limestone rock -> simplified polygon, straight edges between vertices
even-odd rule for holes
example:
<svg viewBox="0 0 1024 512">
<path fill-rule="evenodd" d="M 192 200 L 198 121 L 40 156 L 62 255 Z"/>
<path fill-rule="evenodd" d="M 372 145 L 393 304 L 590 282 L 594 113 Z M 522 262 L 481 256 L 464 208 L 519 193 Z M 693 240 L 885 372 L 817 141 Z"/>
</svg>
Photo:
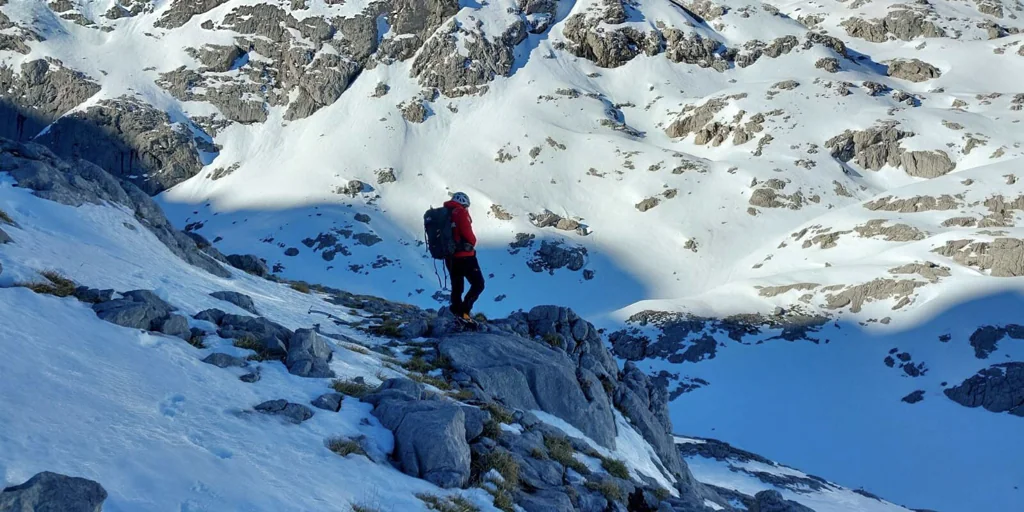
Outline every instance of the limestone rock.
<svg viewBox="0 0 1024 512">
<path fill-rule="evenodd" d="M 913 82 L 921 82 L 937 78 L 941 76 L 941 71 L 935 66 L 915 58 L 916 59 L 899 59 L 888 62 L 887 72 L 888 76 L 906 80 Z"/>
</svg>

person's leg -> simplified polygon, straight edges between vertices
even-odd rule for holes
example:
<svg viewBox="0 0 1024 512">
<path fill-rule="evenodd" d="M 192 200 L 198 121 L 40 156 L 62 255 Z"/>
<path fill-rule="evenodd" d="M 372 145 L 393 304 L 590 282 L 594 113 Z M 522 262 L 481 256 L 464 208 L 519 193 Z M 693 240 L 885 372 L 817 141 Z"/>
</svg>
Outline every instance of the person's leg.
<svg viewBox="0 0 1024 512">
<path fill-rule="evenodd" d="M 466 277 L 470 284 L 470 288 L 463 301 L 464 313 L 470 313 L 475 302 L 484 290 L 484 278 L 476 256 L 470 256 L 472 257 L 462 258 L 463 262 L 461 262 L 462 269 L 462 274 Z"/>
<path fill-rule="evenodd" d="M 456 259 L 448 258 L 444 261 L 449 273 L 451 282 L 451 304 L 450 309 L 455 316 L 461 316 L 464 311 L 464 308 L 462 296 L 464 291 L 464 275 L 461 271 L 461 267 Z"/>
</svg>

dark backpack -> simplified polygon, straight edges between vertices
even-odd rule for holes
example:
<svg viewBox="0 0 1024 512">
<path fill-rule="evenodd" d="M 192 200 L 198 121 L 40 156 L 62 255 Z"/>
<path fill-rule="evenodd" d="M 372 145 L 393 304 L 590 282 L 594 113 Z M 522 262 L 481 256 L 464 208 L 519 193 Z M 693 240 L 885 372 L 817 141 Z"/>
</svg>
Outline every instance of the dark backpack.
<svg viewBox="0 0 1024 512">
<path fill-rule="evenodd" d="M 428 209 L 424 215 L 424 223 L 427 249 L 433 259 L 445 259 L 453 256 L 456 251 L 456 243 L 454 238 L 453 223 L 450 210 L 445 207 Z"/>
</svg>

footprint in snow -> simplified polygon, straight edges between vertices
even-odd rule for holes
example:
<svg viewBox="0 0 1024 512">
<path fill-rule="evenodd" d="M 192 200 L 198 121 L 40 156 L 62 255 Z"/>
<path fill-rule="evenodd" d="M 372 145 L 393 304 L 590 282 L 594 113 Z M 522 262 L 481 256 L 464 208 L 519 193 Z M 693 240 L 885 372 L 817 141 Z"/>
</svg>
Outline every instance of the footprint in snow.
<svg viewBox="0 0 1024 512">
<path fill-rule="evenodd" d="M 205 450 L 222 459 L 229 459 L 233 457 L 233 452 L 225 448 L 217 446 L 213 443 L 210 443 L 205 440 L 202 435 L 194 432 L 188 434 L 187 440 L 194 445 Z"/>
<path fill-rule="evenodd" d="M 165 399 L 160 405 L 160 410 L 163 415 L 169 418 L 172 418 L 176 416 L 182 411 L 183 413 L 185 397 L 180 394 L 176 394 Z"/>
</svg>

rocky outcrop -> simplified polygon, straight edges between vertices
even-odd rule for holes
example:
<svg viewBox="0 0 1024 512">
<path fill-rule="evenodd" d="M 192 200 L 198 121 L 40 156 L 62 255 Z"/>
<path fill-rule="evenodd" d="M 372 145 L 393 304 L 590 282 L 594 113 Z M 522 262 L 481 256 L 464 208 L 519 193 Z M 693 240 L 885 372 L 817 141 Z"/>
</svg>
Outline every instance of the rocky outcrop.
<svg viewBox="0 0 1024 512">
<path fill-rule="evenodd" d="M 946 36 L 944 31 L 933 22 L 928 20 L 924 14 L 918 11 L 905 9 L 891 10 L 884 18 L 867 21 L 859 18 L 851 18 L 840 23 L 848 35 L 878 43 L 893 39 L 909 41 L 919 37 L 933 38 Z"/>
<path fill-rule="evenodd" d="M 64 66 L 59 61 L 51 59 L 39 59 L 22 63 L 20 73 L 11 68 L 0 66 L 0 110 L 0 136 L 17 140 L 28 140 L 36 136 L 42 129 L 99 92 L 100 86 L 84 74 Z"/>
<path fill-rule="evenodd" d="M 1024 239 L 1004 238 L 997 238 L 990 242 L 969 240 L 949 240 L 942 246 L 931 251 L 951 258 L 957 263 L 976 268 L 980 270 L 990 270 L 990 275 L 994 277 L 1015 277 L 1024 275 Z"/>
<path fill-rule="evenodd" d="M 466 414 L 460 406 L 439 399 L 427 397 L 421 384 L 405 379 L 391 379 L 386 381 L 372 394 L 362 399 L 375 406 L 372 414 L 380 420 L 381 425 L 393 432 L 395 439 L 394 456 L 403 472 L 412 476 L 424 479 L 442 488 L 463 487 L 468 483 L 470 475 L 470 451 L 466 425 Z"/>
<path fill-rule="evenodd" d="M 527 32 L 526 23 L 518 19 L 499 34 L 493 37 L 476 28 L 451 21 L 427 42 L 412 63 L 411 73 L 423 87 L 436 88 L 449 97 L 486 92 L 486 85 L 498 76 L 509 76 L 515 59 L 514 48 L 525 39 Z"/>
<path fill-rule="evenodd" d="M 896 167 L 901 164 L 900 158 L 904 151 L 900 146 L 900 140 L 914 136 L 913 132 L 900 130 L 895 123 L 889 123 L 859 131 L 848 130 L 826 141 L 825 145 L 831 152 L 832 156 L 844 162 L 855 161 L 858 165 L 871 170 L 878 171 L 885 165 Z"/>
<path fill-rule="evenodd" d="M 0 167 L 11 174 L 21 187 L 33 190 L 37 196 L 71 206 L 80 206 L 87 203 L 102 204 L 109 202 L 122 205 L 135 213 L 135 218 L 175 254 L 187 262 L 220 277 L 230 277 L 231 273 L 198 248 L 194 240 L 171 225 L 158 205 L 146 194 L 132 183 L 118 179 L 90 162 L 78 159 L 72 163 L 59 158 L 43 146 L 30 143 L 22 144 L 0 138 Z"/>
<path fill-rule="evenodd" d="M 197 146 L 187 124 L 173 123 L 167 114 L 137 99 L 124 97 L 114 100 L 105 100 L 87 109 L 60 118 L 39 140 L 64 158 L 83 158 L 92 162 L 114 175 L 131 182 L 149 194 L 154 195 L 194 176 L 202 167 Z"/>
<path fill-rule="evenodd" d="M 1011 414 L 1024 417 L 1024 363 L 1014 362 L 993 365 L 980 371 L 960 384 L 944 390 L 944 394 L 952 400 L 966 407 L 983 407 L 987 410 L 998 413 L 1007 412 Z"/>
<path fill-rule="evenodd" d="M 598 29 L 600 25 L 618 25 L 626 21 L 625 10 L 620 0 L 604 0 L 598 5 L 594 5 L 589 12 L 573 14 L 566 20 L 562 32 L 569 42 L 567 49 L 576 56 L 594 61 L 598 66 L 611 68 L 623 65 L 642 53 L 653 55 L 660 51 L 661 35 L 656 32 L 642 32 L 630 26 Z"/>
<path fill-rule="evenodd" d="M 541 214 L 529 214 L 529 221 L 535 226 L 539 228 L 545 228 L 552 227 L 559 230 L 568 231 L 573 231 L 582 236 L 589 234 L 588 228 L 577 221 L 572 219 L 563 217 L 545 209 Z"/>
<path fill-rule="evenodd" d="M 785 500 L 779 491 L 775 490 L 767 490 L 758 492 L 755 496 L 756 503 L 753 512 L 814 512 L 814 510 L 791 500 Z"/>
<path fill-rule="evenodd" d="M 921 82 L 937 78 L 941 76 L 941 71 L 935 66 L 915 58 L 916 59 L 899 59 L 888 62 L 887 73 L 890 77 L 902 79 L 914 82 Z"/>
<path fill-rule="evenodd" d="M 100 319 L 125 327 L 160 332 L 187 340 L 192 336 L 187 321 L 183 316 L 170 314 L 176 309 L 161 299 L 151 291 L 145 290 L 137 290 L 122 293 L 123 298 L 95 303 L 92 308 Z"/>
<path fill-rule="evenodd" d="M 908 175 L 923 178 L 934 178 L 945 175 L 955 168 L 955 164 L 950 159 L 948 155 L 945 151 L 937 150 L 932 151 L 913 151 L 903 152 L 900 156 L 900 163 Z"/>
<path fill-rule="evenodd" d="M 614 405 L 630 419 L 632 424 L 651 445 L 669 473 L 682 480 L 687 487 L 695 486 L 696 482 L 693 476 L 683 464 L 675 447 L 672 424 L 668 414 L 668 391 L 663 387 L 654 385 L 646 374 L 631 362 L 627 362 L 624 366 L 621 375 L 621 384 L 615 389 Z"/>
<path fill-rule="evenodd" d="M 170 29 L 181 27 L 190 21 L 196 15 L 205 13 L 227 2 L 229 0 L 173 0 L 170 9 L 164 12 L 163 16 L 153 24 L 155 27 Z"/>
<path fill-rule="evenodd" d="M 550 242 L 546 240 L 541 242 L 541 247 L 533 253 L 533 258 L 526 264 L 535 272 L 549 271 L 552 275 L 556 269 L 567 268 L 572 271 L 580 271 L 586 264 L 587 249 L 581 246 L 570 247 L 561 242 Z"/>
<path fill-rule="evenodd" d="M 450 360 L 456 370 L 465 373 L 486 393 L 510 407 L 525 410 L 542 410 L 565 420 L 602 445 L 613 448 L 616 430 L 611 403 L 595 374 L 588 370 L 577 381 L 577 366 L 564 351 L 552 347 L 542 342 L 525 343 L 519 339 L 489 334 L 451 336 L 441 340 L 439 347 L 441 354 Z M 572 337 L 569 342 L 576 344 Z M 547 333 L 553 337 L 559 335 Z"/>
<path fill-rule="evenodd" d="M 1009 324 L 1001 327 L 988 325 L 980 327 L 973 332 L 969 339 L 970 345 L 974 349 L 976 358 L 981 359 L 987 359 L 998 347 L 998 343 L 1007 336 L 1013 339 L 1024 340 L 1024 327 L 1016 324 Z"/>
<path fill-rule="evenodd" d="M 908 175 L 924 178 L 934 178 L 947 174 L 956 167 L 945 151 L 938 150 L 930 151 L 906 151 L 900 145 L 902 140 L 914 136 L 913 132 L 900 130 L 895 123 L 884 123 L 878 126 L 859 131 L 848 130 L 826 141 L 825 145 L 834 157 L 843 162 L 848 162 L 852 160 L 862 167 L 875 171 L 881 170 L 882 166 L 902 167 Z"/>
<path fill-rule="evenodd" d="M 258 315 L 255 305 L 251 297 L 242 293 L 231 291 L 220 291 L 211 293 L 210 296 L 233 304 L 248 312 Z"/>
<path fill-rule="evenodd" d="M 255 255 L 232 254 L 226 257 L 228 263 L 232 266 L 247 273 L 260 277 L 267 277 L 270 273 L 270 269 L 264 261 Z"/>
<path fill-rule="evenodd" d="M 291 337 L 288 344 L 288 350 L 286 358 L 286 365 L 290 373 L 303 377 L 318 378 L 330 378 L 336 376 L 330 368 L 329 364 L 333 357 L 333 352 L 327 344 L 315 331 L 308 329 L 298 329 Z"/>
<path fill-rule="evenodd" d="M 105 489 L 97 482 L 79 477 L 72 477 L 47 471 L 37 474 L 22 484 L 5 488 L 0 494 L 0 510 L 15 512 L 31 511 L 40 512 L 100 512 L 108 495 Z"/>
</svg>

